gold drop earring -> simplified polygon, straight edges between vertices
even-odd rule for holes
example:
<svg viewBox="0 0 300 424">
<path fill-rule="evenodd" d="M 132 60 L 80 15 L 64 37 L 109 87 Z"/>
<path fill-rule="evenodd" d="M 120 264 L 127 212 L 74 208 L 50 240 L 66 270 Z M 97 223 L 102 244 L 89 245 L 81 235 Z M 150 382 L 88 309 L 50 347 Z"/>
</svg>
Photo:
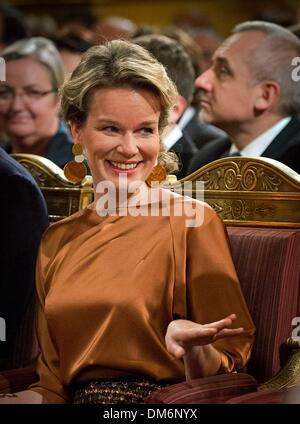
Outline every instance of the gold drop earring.
<svg viewBox="0 0 300 424">
<path fill-rule="evenodd" d="M 71 161 L 67 163 L 64 167 L 64 173 L 67 179 L 72 182 L 74 183 L 78 183 L 82 181 L 85 177 L 87 174 L 87 169 L 84 163 L 85 157 L 83 153 L 83 149 L 82 145 L 78 144 L 74 144 L 72 147 L 72 152 L 74 155 L 74 161 Z"/>
<path fill-rule="evenodd" d="M 160 183 L 166 180 L 167 176 L 167 174 L 166 169 L 162 166 L 158 164 L 156 164 L 152 170 L 150 174 L 147 178 L 145 182 L 150 187 L 157 182 Z"/>
</svg>

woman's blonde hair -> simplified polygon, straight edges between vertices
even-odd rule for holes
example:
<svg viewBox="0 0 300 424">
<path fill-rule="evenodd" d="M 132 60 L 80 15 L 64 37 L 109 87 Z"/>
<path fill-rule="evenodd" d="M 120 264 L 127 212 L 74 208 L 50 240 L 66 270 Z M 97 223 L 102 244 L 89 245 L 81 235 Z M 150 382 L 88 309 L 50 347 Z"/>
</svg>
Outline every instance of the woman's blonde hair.
<svg viewBox="0 0 300 424">
<path fill-rule="evenodd" d="M 114 88 L 127 87 L 137 89 L 143 89 L 149 91 L 159 99 L 161 110 L 159 122 L 159 131 L 162 132 L 168 122 L 169 109 L 176 103 L 178 95 L 175 85 L 168 77 L 165 68 L 143 48 L 131 42 L 119 40 L 114 40 L 105 44 L 91 47 L 83 56 L 80 63 L 63 85 L 61 89 L 61 113 L 66 122 L 73 122 L 80 128 L 86 121 L 89 110 L 90 100 L 95 90 L 102 88 Z M 161 142 L 161 147 L 158 161 L 169 173 L 177 168 L 177 162 L 176 155 L 166 151 Z"/>
</svg>

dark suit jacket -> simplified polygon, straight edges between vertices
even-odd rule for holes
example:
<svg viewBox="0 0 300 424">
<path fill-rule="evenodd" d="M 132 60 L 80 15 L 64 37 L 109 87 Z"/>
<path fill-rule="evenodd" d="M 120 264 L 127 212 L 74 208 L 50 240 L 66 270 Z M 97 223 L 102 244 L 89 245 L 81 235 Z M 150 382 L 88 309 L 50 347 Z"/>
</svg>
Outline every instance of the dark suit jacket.
<svg viewBox="0 0 300 424">
<path fill-rule="evenodd" d="M 169 150 L 176 153 L 179 158 L 179 170 L 173 173 L 180 179 L 188 175 L 187 171 L 190 165 L 191 161 L 194 157 L 197 154 L 198 150 L 194 143 L 187 133 L 183 129 L 183 135 Z"/>
<path fill-rule="evenodd" d="M 6 360 L 12 348 L 15 335 L 23 315 L 33 296 L 35 283 L 35 265 L 38 248 L 41 237 L 48 224 L 47 209 L 44 198 L 32 176 L 25 168 L 9 156 L 4 150 L 0 148 L 0 200 L 1 204 L 0 211 L 0 317 L 5 320 L 6 328 L 6 341 L 0 341 L 0 360 Z"/>
<path fill-rule="evenodd" d="M 294 116 L 289 123 L 274 139 L 261 156 L 277 160 L 283 163 L 299 173 L 300 173 L 300 118 Z M 192 161 L 187 173 L 191 173 L 208 163 L 220 158 L 228 155 L 231 144 L 230 140 L 228 139 L 221 139 L 210 142 L 201 149 L 199 151 Z"/>
<path fill-rule="evenodd" d="M 183 129 L 189 136 L 192 140 L 198 149 L 202 148 L 205 144 L 214 140 L 218 139 L 227 138 L 226 133 L 220 129 L 212 125 L 203 123 L 199 119 L 197 112 Z"/>
</svg>

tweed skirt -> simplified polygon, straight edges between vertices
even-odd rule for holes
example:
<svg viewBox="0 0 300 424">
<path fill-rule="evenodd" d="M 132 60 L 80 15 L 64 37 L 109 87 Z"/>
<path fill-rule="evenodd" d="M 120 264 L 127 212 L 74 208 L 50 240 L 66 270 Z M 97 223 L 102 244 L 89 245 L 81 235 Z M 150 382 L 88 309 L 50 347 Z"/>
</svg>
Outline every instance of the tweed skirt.
<svg viewBox="0 0 300 424">
<path fill-rule="evenodd" d="M 146 398 L 154 391 L 166 386 L 168 384 L 158 382 L 144 378 L 124 378 L 116 380 L 99 380 L 91 381 L 76 390 L 74 394 L 73 401 L 74 404 L 132 404 L 143 403 Z"/>
</svg>

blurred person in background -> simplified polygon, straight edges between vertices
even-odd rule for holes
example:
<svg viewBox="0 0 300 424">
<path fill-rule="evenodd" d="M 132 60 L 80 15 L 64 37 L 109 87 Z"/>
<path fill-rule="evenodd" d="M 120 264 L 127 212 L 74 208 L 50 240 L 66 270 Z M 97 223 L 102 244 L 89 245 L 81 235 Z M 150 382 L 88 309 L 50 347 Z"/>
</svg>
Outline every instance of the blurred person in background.
<svg viewBox="0 0 300 424">
<path fill-rule="evenodd" d="M 16 336 L 24 315 L 34 299 L 35 267 L 39 244 L 43 233 L 48 224 L 47 209 L 44 198 L 37 184 L 31 174 L 0 147 L 0 197 L 1 201 L 0 216 L 0 232 L 1 236 L 0 253 L 0 317 L 5 320 L 5 340 L 0 341 L 0 370 L 12 368 L 11 362 L 16 348 Z"/>
<path fill-rule="evenodd" d="M 202 70 L 204 71 L 211 66 L 211 60 L 214 52 L 224 39 L 218 34 L 209 18 L 204 14 L 197 8 L 193 8 L 193 9 L 180 12 L 174 17 L 173 21 L 176 26 L 186 31 L 202 51 Z"/>
<path fill-rule="evenodd" d="M 202 122 L 199 115 L 200 100 L 200 91 L 195 85 L 194 87 L 193 99 L 183 113 L 178 122 L 179 128 L 185 131 L 193 141 L 197 148 L 200 149 L 205 144 L 213 140 L 225 139 L 227 136 L 224 131 L 212 125 Z M 197 76 L 202 73 L 205 68 L 204 57 L 204 51 L 196 43 L 191 36 L 184 30 L 174 26 L 161 28 L 161 33 L 177 41 L 185 50 L 188 54 L 194 68 L 195 76 Z"/>
<path fill-rule="evenodd" d="M 187 170 L 192 159 L 198 150 L 195 144 L 189 135 L 177 125 L 180 118 L 190 103 L 193 97 L 195 75 L 191 60 L 183 47 L 175 40 L 159 34 L 151 34 L 132 39 L 132 41 L 148 50 L 165 68 L 169 77 L 176 86 L 179 96 L 176 103 L 171 110 L 169 118 L 169 123 L 162 136 L 162 140 L 167 149 L 176 153 L 180 160 L 180 166 L 179 170 L 176 174 L 179 179 L 184 178 L 187 174 Z"/>
<path fill-rule="evenodd" d="M 38 14 L 40 15 L 32 14 L 26 14 L 24 18 L 29 32 L 29 37 L 35 37 L 39 36 L 51 39 L 55 35 L 59 29 L 58 24 L 52 15 L 48 14 Z"/>
<path fill-rule="evenodd" d="M 94 44 L 102 44 L 108 41 L 116 39 L 122 39 L 124 40 L 129 39 L 130 35 L 134 32 L 136 28 L 136 24 L 132 21 L 123 17 L 119 16 L 109 16 L 99 19 L 93 26 L 94 40 Z"/>
<path fill-rule="evenodd" d="M 1 55 L 6 62 L 6 81 L 0 83 L 0 122 L 5 134 L 6 140 L 0 146 L 10 153 L 29 153 L 44 156 L 62 168 L 72 157 L 72 140 L 66 125 L 59 119 L 59 111 L 60 103 L 58 91 L 64 79 L 64 68 L 59 53 L 52 42 L 42 37 L 35 37 L 15 42 L 4 50 Z"/>
<path fill-rule="evenodd" d="M 300 56 L 300 40 L 287 29 L 272 23 L 261 21 L 249 21 L 238 25 L 234 28 L 231 36 L 226 39 L 214 54 L 212 67 L 199 76 L 196 80 L 196 85 L 201 91 L 201 117 L 205 122 L 214 124 L 227 132 L 231 139 L 208 143 L 202 148 L 194 159 L 189 171 L 193 172 L 205 164 L 222 157 L 235 155 L 258 157 L 262 156 L 280 161 L 299 173 L 300 169 L 300 121 L 299 117 L 300 105 L 300 83 L 292 76 L 296 69 L 292 62 L 294 58 Z"/>
<path fill-rule="evenodd" d="M 217 33 L 213 27 L 209 27 L 205 28 L 193 28 L 190 34 L 193 39 L 202 51 L 202 67 L 203 71 L 204 71 L 211 67 L 213 54 L 223 41 L 223 38 Z"/>
<path fill-rule="evenodd" d="M 73 29 L 59 32 L 57 36 L 52 39 L 56 46 L 59 52 L 63 62 L 65 70 L 67 74 L 71 73 L 76 67 L 79 63 L 81 59 L 83 53 L 90 48 L 93 44 L 90 37 L 85 37 L 85 34 L 79 29 Z"/>
<path fill-rule="evenodd" d="M 14 8 L 4 4 L 0 5 L 0 50 L 1 50 L 10 44 L 20 39 L 22 39 L 28 36 L 28 31 L 24 20 L 20 12 Z"/>
<path fill-rule="evenodd" d="M 192 100 L 189 100 L 178 121 L 177 124 L 180 130 L 184 130 L 185 135 L 192 140 L 197 149 L 201 148 L 205 144 L 210 141 L 227 138 L 226 133 L 217 127 L 201 122 L 199 115 L 199 92 L 194 85 Z M 179 43 L 188 55 L 193 67 L 195 76 L 199 75 L 202 71 L 202 54 L 201 50 L 187 32 L 174 26 L 169 26 L 160 28 L 153 26 L 140 26 L 131 35 L 131 40 L 145 35 L 156 34 L 160 34 L 172 39 Z M 161 60 L 163 64 L 169 68 L 170 73 L 173 65 L 175 69 L 178 69 L 178 65 L 170 63 L 171 58 L 169 59 L 166 54 L 163 62 L 162 58 L 157 60 Z M 190 78 L 190 72 L 185 75 L 183 71 L 180 78 L 185 79 L 188 74 Z M 157 48 L 155 53 L 158 53 L 159 48 Z M 179 82 L 179 77 L 175 79 Z M 192 85 L 190 81 L 188 84 Z"/>
</svg>

